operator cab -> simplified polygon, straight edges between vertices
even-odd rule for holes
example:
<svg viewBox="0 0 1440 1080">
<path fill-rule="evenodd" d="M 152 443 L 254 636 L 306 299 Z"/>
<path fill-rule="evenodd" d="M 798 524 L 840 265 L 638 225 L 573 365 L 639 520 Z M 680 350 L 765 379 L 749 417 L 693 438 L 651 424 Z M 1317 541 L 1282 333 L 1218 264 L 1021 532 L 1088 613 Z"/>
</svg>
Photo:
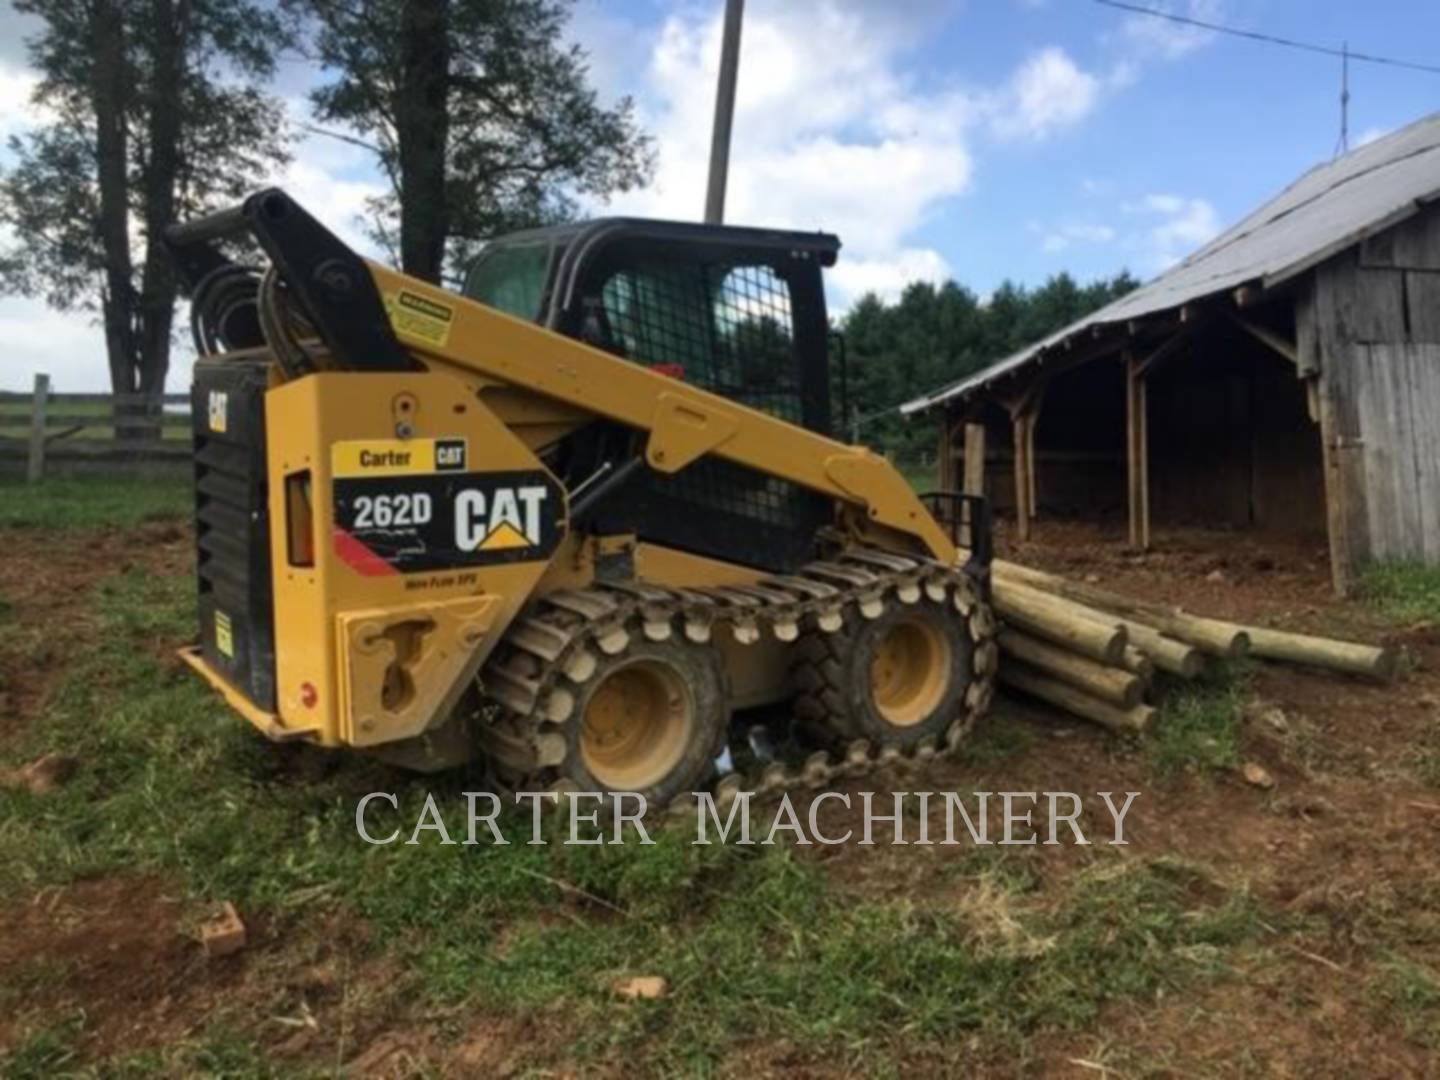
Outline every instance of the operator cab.
<svg viewBox="0 0 1440 1080">
<path fill-rule="evenodd" d="M 821 270 L 834 265 L 841 242 L 834 235 L 621 218 L 607 218 L 510 234 L 490 242 L 468 272 L 463 289 L 466 296 L 822 434 L 830 434 L 831 416 L 827 360 L 828 324 Z"/>
<path fill-rule="evenodd" d="M 831 234 L 609 218 L 510 234 L 489 243 L 468 273 L 462 291 L 467 297 L 826 436 L 832 427 L 828 359 L 829 330 L 821 269 L 834 265 L 841 242 Z M 815 536 L 834 517 L 832 500 L 776 477 L 710 456 L 671 476 L 645 470 L 600 504 L 593 516 L 576 524 L 600 535 L 627 534 L 692 552 L 784 572 L 815 557 Z M 608 422 L 596 422 L 567 437 L 547 457 L 547 463 L 572 491 L 636 456 L 634 433 Z"/>
</svg>

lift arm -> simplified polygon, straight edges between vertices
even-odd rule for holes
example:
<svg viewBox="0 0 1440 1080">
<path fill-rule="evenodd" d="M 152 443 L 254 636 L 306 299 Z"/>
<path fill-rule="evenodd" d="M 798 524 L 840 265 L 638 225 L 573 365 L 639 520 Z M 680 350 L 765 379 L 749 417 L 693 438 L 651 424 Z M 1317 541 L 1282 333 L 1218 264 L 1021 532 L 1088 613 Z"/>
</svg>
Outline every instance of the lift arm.
<svg viewBox="0 0 1440 1080">
<path fill-rule="evenodd" d="M 709 453 L 862 508 L 872 522 L 913 538 L 925 553 L 947 564 L 956 561 L 957 549 L 902 476 L 885 458 L 862 447 L 846 445 L 367 260 L 362 259 L 284 193 L 271 188 L 251 196 L 240 206 L 167 230 L 166 241 L 193 289 L 224 259 L 211 245 L 244 232 L 256 237 L 340 367 L 358 370 L 406 370 L 418 359 L 427 367 L 447 368 L 510 384 L 648 433 L 644 462 L 659 473 L 674 473 Z"/>
</svg>

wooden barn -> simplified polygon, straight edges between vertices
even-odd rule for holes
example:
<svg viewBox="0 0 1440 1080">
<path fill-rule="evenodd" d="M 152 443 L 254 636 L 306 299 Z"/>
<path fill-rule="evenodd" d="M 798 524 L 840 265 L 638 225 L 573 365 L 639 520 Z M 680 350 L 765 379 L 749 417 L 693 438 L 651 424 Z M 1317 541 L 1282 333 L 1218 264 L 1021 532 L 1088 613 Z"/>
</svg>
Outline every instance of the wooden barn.
<svg viewBox="0 0 1440 1080">
<path fill-rule="evenodd" d="M 1176 525 L 1240 528 L 1328 540 L 1336 589 L 1344 591 L 1356 568 L 1374 559 L 1440 560 L 1440 113 L 1316 168 L 1181 263 L 1127 296 L 1023 351 L 903 406 L 903 413 L 942 410 L 939 486 L 984 492 L 1013 515 L 1022 541 L 1046 518 L 1128 516 L 1130 545 L 1146 548 L 1154 530 Z"/>
</svg>

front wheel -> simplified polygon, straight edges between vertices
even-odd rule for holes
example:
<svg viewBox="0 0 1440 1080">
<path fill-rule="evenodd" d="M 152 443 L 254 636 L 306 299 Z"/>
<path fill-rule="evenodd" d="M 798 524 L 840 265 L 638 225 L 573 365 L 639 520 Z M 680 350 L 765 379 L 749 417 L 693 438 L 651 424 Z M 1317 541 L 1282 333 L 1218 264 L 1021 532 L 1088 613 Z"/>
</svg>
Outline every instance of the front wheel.
<svg viewBox="0 0 1440 1080">
<path fill-rule="evenodd" d="M 949 601 L 922 597 L 910 605 L 891 597 L 877 618 L 865 619 L 853 614 L 844 629 L 832 634 L 812 633 L 802 639 L 795 668 L 796 714 L 812 731 L 837 743 L 863 738 L 880 747 L 912 748 L 927 739 L 944 743 L 956 720 L 968 714 L 972 687 L 982 679 L 976 664 L 977 645 L 968 618 Z"/>
</svg>

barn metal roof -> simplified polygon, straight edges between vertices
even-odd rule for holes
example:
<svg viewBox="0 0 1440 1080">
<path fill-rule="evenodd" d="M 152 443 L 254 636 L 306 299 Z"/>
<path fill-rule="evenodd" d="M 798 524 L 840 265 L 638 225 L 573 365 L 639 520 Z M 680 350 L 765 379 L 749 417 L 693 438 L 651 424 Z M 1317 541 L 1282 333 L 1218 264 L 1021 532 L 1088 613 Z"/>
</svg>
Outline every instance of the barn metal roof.
<svg viewBox="0 0 1440 1080">
<path fill-rule="evenodd" d="M 1374 233 L 1379 232 L 1416 213 L 1425 204 L 1440 197 L 1440 113 L 1435 113 L 1328 163 L 1312 168 L 1278 195 L 1175 266 L 1129 294 L 1048 337 L 961 380 L 904 404 L 900 411 L 907 415 L 949 400 L 971 396 L 1000 377 L 1039 360 L 1044 354 L 1083 332 L 1155 314 L 1250 283 L 1268 288 L 1281 284 Z"/>
</svg>

